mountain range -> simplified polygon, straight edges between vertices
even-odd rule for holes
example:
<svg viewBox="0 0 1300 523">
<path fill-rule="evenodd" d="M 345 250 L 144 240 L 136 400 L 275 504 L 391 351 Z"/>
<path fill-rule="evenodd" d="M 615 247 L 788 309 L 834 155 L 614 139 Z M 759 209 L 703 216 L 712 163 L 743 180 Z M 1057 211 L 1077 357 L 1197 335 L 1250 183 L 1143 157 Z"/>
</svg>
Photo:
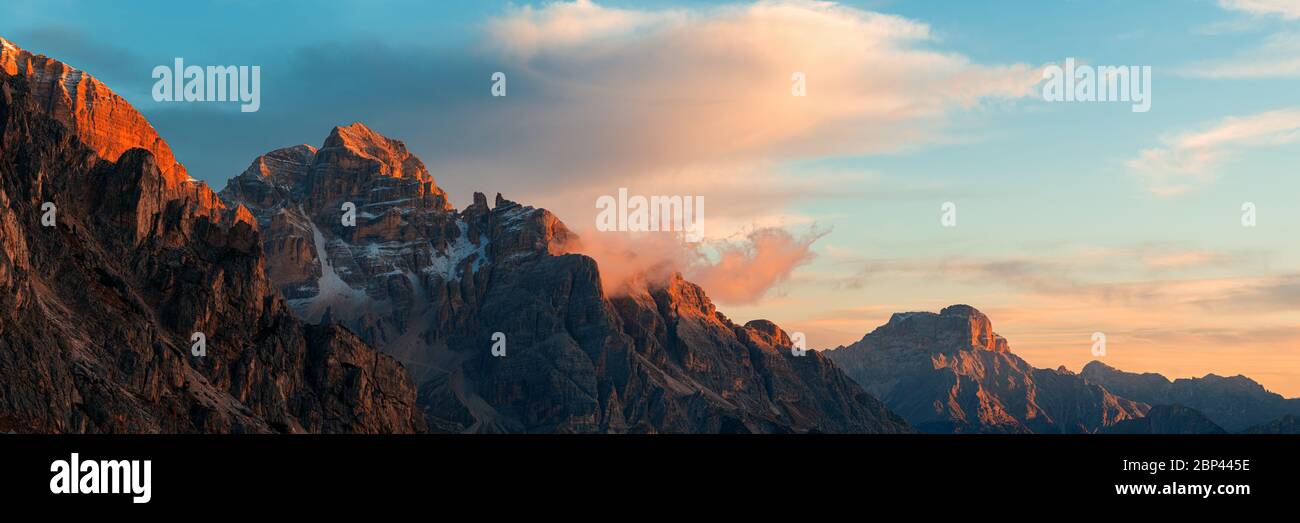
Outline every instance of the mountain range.
<svg viewBox="0 0 1300 523">
<path fill-rule="evenodd" d="M 923 433 L 1204 433 L 1244 432 L 1294 433 L 1298 399 L 1286 399 L 1244 376 L 1225 378 L 1211 374 L 1201 378 L 1170 380 L 1158 374 L 1129 374 L 1093 360 L 1077 374 L 1065 369 L 1037 369 L 1011 352 L 1009 341 L 994 332 L 989 318 L 968 305 L 955 305 L 936 312 L 895 313 L 888 322 L 852 344 L 827 351 L 827 355 L 851 377 Z"/>
<path fill-rule="evenodd" d="M 737 325 L 716 310 L 701 288 L 673 274 L 635 284 L 616 297 L 604 294 L 595 260 L 570 251 L 580 241 L 551 213 L 498 198 L 491 207 L 482 194 L 461 211 L 454 210 L 425 168 L 403 145 L 358 124 L 333 129 L 319 149 L 303 146 L 269 152 L 228 185 L 223 198 L 187 176 L 152 127 L 129 104 L 85 72 L 3 41 L 0 111 L 0 220 L 4 233 L 0 272 L 0 384 L 0 429 L 42 432 L 809 432 L 908 432 L 912 430 L 819 354 L 794 355 L 789 337 L 769 321 Z M 504 358 L 489 351 L 497 332 L 509 341 Z M 357 211 L 355 227 L 345 226 L 340 216 L 345 201 Z M 47 202 L 56 208 L 53 228 L 40 224 Z"/>
<path fill-rule="evenodd" d="M 1289 399 L 1267 390 L 1260 384 L 1244 376 L 1225 377 L 1212 374 L 1199 378 L 1181 378 L 1172 381 L 1161 375 L 1152 373 L 1136 374 L 1122 371 L 1093 360 L 1080 371 L 1083 377 L 1125 397 L 1153 404 L 1183 405 L 1197 410 L 1229 432 L 1239 432 L 1289 416 L 1294 417 L 1300 414 L 1300 399 Z"/>
<path fill-rule="evenodd" d="M 1093 361 L 1081 373 L 1035 368 L 1014 354 L 983 313 L 967 305 L 899 314 L 852 345 L 826 351 L 798 351 L 787 332 L 768 320 L 735 323 L 718 310 L 702 288 L 669 269 L 644 272 L 607 291 L 597 262 L 584 254 L 584 241 L 549 211 L 481 193 L 458 209 L 407 145 L 357 122 L 332 128 L 319 146 L 299 145 L 267 151 L 217 193 L 193 178 L 141 113 L 89 74 L 0 40 L 0 431 L 40 432 L 867 433 L 1186 433 L 1295 431 L 1296 404 L 1243 377 L 1168 380 L 1158 375 L 1129 374 Z"/>
<path fill-rule="evenodd" d="M 454 432 L 898 432 L 911 430 L 819 354 L 793 355 L 789 337 L 773 323 L 760 321 L 738 326 L 719 313 L 701 288 L 674 274 L 639 279 L 613 295 L 605 294 L 595 260 L 580 254 L 582 241 L 551 213 L 496 196 L 491 205 L 481 192 L 462 210 L 454 210 L 421 161 L 399 142 L 357 123 L 332 129 L 319 148 L 302 145 L 272 151 L 258 158 L 221 193 L 223 200 L 250 208 L 262 232 L 270 277 L 302 319 L 342 324 L 375 347 L 401 361 L 419 386 L 419 401 L 431 429 Z M 505 357 L 491 354 L 495 332 L 505 336 Z M 355 210 L 355 224 L 345 219 L 345 209 Z"/>
</svg>

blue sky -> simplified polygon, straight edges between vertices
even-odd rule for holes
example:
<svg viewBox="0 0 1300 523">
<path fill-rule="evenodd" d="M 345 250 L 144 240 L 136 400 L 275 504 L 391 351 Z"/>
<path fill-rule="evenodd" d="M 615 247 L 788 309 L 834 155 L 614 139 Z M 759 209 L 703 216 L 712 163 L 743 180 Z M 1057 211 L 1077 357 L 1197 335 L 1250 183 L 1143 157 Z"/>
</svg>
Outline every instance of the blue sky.
<svg viewBox="0 0 1300 523">
<path fill-rule="evenodd" d="M 1057 119 L 1022 113 L 975 113 L 971 131 L 1039 139 L 1032 147 L 1022 147 L 1020 153 L 1054 154 L 1054 149 L 1087 145 L 1091 154 L 1107 154 L 1152 141 L 1153 136 L 1234 114 L 1245 114 L 1300 103 L 1300 94 L 1290 82 L 1267 79 L 1229 82 L 1178 77 L 1169 71 L 1198 61 L 1250 51 L 1272 32 L 1296 28 L 1285 20 L 1226 11 L 1213 0 L 1058 2 L 1007 1 L 963 2 L 926 0 L 918 1 L 847 1 L 840 4 L 904 16 L 930 25 L 937 37 L 932 47 L 961 53 L 977 63 L 1050 63 L 1071 55 L 1100 64 L 1151 64 L 1157 71 L 1159 104 L 1153 114 L 1133 117 L 1120 105 L 1101 108 L 1084 105 L 1050 107 Z M 133 2 L 128 14 L 112 3 L 15 0 L 0 7 L 0 31 L 14 41 L 90 70 L 151 116 L 166 109 L 211 112 L 211 107 L 150 107 L 148 70 L 179 55 L 196 64 L 220 63 L 263 64 L 267 97 L 273 101 L 293 90 L 288 86 L 330 82 L 330 78 L 289 78 L 272 67 L 308 50 L 339 46 L 370 45 L 448 53 L 462 58 L 477 51 L 486 19 L 504 14 L 512 6 L 543 5 L 547 2 L 508 2 L 491 0 L 286 2 L 222 1 L 185 3 L 154 1 Z M 172 131 L 165 120 L 158 126 L 178 150 L 194 149 L 190 169 L 216 187 L 248 161 L 232 158 L 208 159 L 183 139 L 198 132 L 179 125 Z M 604 1 L 602 5 L 640 9 L 701 8 L 730 2 L 642 1 Z M 261 123 L 255 114 L 238 123 L 240 134 L 257 133 Z M 929 155 L 929 161 L 967 163 L 965 155 Z M 919 165 L 907 158 L 884 158 L 905 168 Z M 348 107 L 360 117 L 368 116 L 363 102 Z M 976 145 L 969 152 L 1001 152 Z M 447 90 L 447 85 L 426 85 L 429 90 Z M 478 57 L 488 70 L 491 57 Z M 400 77 L 374 80 L 400 83 Z"/>
<path fill-rule="evenodd" d="M 332 126 L 360 121 L 411 146 L 462 208 L 475 189 L 550 208 L 592 242 L 624 247 L 625 239 L 589 234 L 593 197 L 620 187 L 708 197 L 712 242 L 685 266 L 733 319 L 770 318 L 821 348 L 852 342 L 896 312 L 967 302 L 987 312 L 1015 350 L 1037 365 L 1079 367 L 1090 358 L 1091 333 L 1105 331 L 1112 341 L 1108 364 L 1178 376 L 1245 373 L 1290 396 L 1300 394 L 1300 220 L 1296 108 L 1300 106 L 1300 2 L 1289 0 L 1018 1 L 958 2 L 939 0 L 864 1 L 843 3 L 615 1 L 588 3 L 465 1 L 415 2 L 133 2 L 128 9 L 112 3 L 9 0 L 0 7 L 0 36 L 93 73 L 143 111 L 195 176 L 219 189 L 262 152 L 299 143 L 320 144 Z M 1119 103 L 1049 103 L 1013 81 L 1068 56 L 1098 65 L 1150 65 L 1154 76 L 1152 111 L 1138 114 Z M 262 111 L 246 114 L 226 105 L 157 103 L 150 98 L 150 69 L 179 56 L 194 65 L 262 65 Z M 795 106 L 750 89 L 754 71 L 771 66 L 778 87 L 805 64 L 809 70 L 809 105 Z M 769 276 L 736 283 L 710 266 L 731 252 L 745 265 Z M 488 97 L 488 78 L 494 70 L 510 73 L 510 95 L 503 101 Z M 1154 190 L 1151 171 L 1166 168 L 1182 188 L 1173 195 Z M 790 241 L 758 246 L 751 232 L 769 227 L 784 231 Z M 939 228 L 940 204 L 957 203 L 959 226 Z M 1258 226 L 1241 227 L 1242 202 L 1258 206 Z M 1139 161 L 1145 150 L 1174 164 Z M 614 257 L 605 266 L 634 263 Z"/>
</svg>

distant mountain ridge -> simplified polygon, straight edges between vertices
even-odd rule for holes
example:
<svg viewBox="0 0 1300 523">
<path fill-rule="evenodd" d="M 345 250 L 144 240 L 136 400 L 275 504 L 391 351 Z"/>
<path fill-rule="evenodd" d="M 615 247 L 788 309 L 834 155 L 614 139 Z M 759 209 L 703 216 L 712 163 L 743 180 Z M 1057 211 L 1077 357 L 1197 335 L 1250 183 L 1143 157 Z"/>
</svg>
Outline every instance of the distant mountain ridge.
<svg viewBox="0 0 1300 523">
<path fill-rule="evenodd" d="M 1300 400 L 1283 398 L 1244 376 L 1224 377 L 1211 374 L 1201 378 L 1170 380 L 1156 373 L 1126 373 L 1097 361 L 1089 362 L 1078 375 L 1062 367 L 1055 370 L 1034 368 L 1011 353 L 1009 343 L 994 332 L 987 317 L 970 306 L 954 304 L 937 314 L 928 312 L 899 313 L 858 342 L 826 351 L 827 355 L 859 383 L 920 430 L 939 433 L 990 432 L 1090 432 L 1136 434 L 1215 434 L 1228 432 L 1283 433 L 1295 432 Z"/>
<path fill-rule="evenodd" d="M 1272 421 L 1248 428 L 1242 432 L 1248 434 L 1300 434 L 1300 416 L 1291 415 L 1287 415 Z"/>
<path fill-rule="evenodd" d="M 1155 405 L 1143 417 L 1119 422 L 1102 430 L 1105 434 L 1226 434 L 1227 432 L 1199 411 L 1180 405 Z"/>
<path fill-rule="evenodd" d="M 1172 381 L 1160 374 L 1150 373 L 1139 374 L 1121 371 L 1098 361 L 1092 361 L 1082 369 L 1081 375 L 1090 381 L 1104 386 L 1119 395 L 1151 404 L 1178 404 L 1197 409 L 1214 422 L 1230 432 L 1237 432 L 1287 416 L 1300 414 L 1300 399 L 1289 399 L 1269 391 L 1253 380 L 1244 376 L 1225 377 L 1209 374 L 1201 378 L 1181 378 Z"/>
<path fill-rule="evenodd" d="M 990 320 L 982 313 L 967 305 L 952 305 L 938 313 L 916 312 L 894 314 L 888 322 L 853 344 L 826 351 L 829 358 L 843 368 L 848 375 L 923 432 L 1060 433 L 1092 433 L 1125 421 L 1143 417 L 1151 405 L 1125 399 L 1067 370 L 1036 369 L 1011 352 L 1008 340 L 993 332 Z"/>
</svg>

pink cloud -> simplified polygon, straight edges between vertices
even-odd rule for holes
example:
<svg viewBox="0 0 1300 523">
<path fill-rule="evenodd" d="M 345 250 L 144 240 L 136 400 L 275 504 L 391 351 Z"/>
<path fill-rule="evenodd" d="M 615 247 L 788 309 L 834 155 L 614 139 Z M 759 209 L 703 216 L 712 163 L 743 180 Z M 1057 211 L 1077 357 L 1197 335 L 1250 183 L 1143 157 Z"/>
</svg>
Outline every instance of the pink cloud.
<svg viewBox="0 0 1300 523">
<path fill-rule="evenodd" d="M 624 292 L 628 283 L 660 281 L 675 272 L 698 284 L 717 302 L 728 304 L 752 304 L 766 296 L 771 289 L 788 280 L 795 269 L 813 259 L 812 244 L 826 233 L 814 231 L 798 236 L 780 228 L 758 228 L 747 234 L 744 239 L 715 241 L 704 244 L 687 243 L 670 233 L 585 232 L 575 251 L 590 256 L 598 262 L 601 272 L 602 283 L 607 293 L 616 294 Z"/>
<path fill-rule="evenodd" d="M 484 50 L 509 78 L 509 96 L 493 104 L 510 110 L 486 113 L 479 124 L 501 130 L 510 143 L 497 154 L 430 160 L 434 172 L 482 173 L 482 179 L 527 194 L 568 221 L 587 220 L 591 198 L 625 186 L 645 194 L 702 194 L 709 198 L 713 216 L 732 216 L 735 224 L 763 221 L 789 204 L 781 189 L 803 190 L 798 179 L 775 170 L 788 162 L 825 155 L 858 155 L 914 149 L 943 141 L 947 117 L 988 100 L 1007 100 L 1032 95 L 1042 75 L 1026 64 L 982 65 L 960 54 L 933 49 L 938 43 L 925 23 L 826 2 L 791 0 L 664 9 L 616 8 L 585 0 L 511 9 L 487 23 Z M 729 198 L 736 188 L 772 188 L 763 198 Z M 806 77 L 807 96 L 792 95 L 794 73 Z"/>
<path fill-rule="evenodd" d="M 745 242 L 725 244 L 718 249 L 719 255 L 715 263 L 693 266 L 688 272 L 688 276 L 706 289 L 715 300 L 725 303 L 746 304 L 757 302 L 773 287 L 787 280 L 794 269 L 810 261 L 814 255 L 809 248 L 823 233 L 810 233 L 803 237 L 797 237 L 782 229 L 769 228 L 756 230 L 749 234 Z"/>
</svg>

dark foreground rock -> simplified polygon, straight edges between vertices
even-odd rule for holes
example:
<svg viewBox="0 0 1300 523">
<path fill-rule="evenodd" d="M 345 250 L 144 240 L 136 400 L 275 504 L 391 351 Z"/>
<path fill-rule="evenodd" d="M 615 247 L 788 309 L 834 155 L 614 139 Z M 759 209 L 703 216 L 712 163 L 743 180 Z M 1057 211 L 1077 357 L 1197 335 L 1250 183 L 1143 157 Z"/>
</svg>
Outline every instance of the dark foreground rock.
<svg viewBox="0 0 1300 523">
<path fill-rule="evenodd" d="M 136 111 L 84 73 L 0 41 L 0 303 L 0 430 L 27 432 L 412 432 L 426 426 L 415 405 L 415 390 L 400 365 L 341 328 L 305 326 L 298 321 L 267 278 L 257 225 L 245 208 L 227 208 L 206 185 L 188 180 L 166 146 Z M 201 334 L 206 354 L 197 357 L 191 350 Z M 54 226 L 42 226 L 42 216 L 53 211 Z"/>
</svg>

